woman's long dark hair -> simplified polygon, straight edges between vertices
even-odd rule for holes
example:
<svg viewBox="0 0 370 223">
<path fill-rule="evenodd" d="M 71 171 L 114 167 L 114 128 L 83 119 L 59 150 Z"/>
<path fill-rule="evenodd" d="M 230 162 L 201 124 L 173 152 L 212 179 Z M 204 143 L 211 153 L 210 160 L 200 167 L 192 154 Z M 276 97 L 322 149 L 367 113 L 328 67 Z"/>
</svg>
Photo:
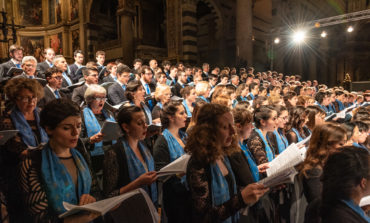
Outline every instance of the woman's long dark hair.
<svg viewBox="0 0 370 223">
<path fill-rule="evenodd" d="M 339 152 L 330 155 L 323 169 L 322 182 L 323 183 L 322 198 L 321 215 L 324 219 L 327 213 L 329 213 L 329 210 L 333 208 L 336 203 L 341 200 L 347 200 L 352 199 L 351 196 L 356 186 L 360 184 L 363 178 L 368 179 L 369 177 L 369 154 L 367 151 L 351 146 L 346 147 L 339 148 Z"/>
</svg>

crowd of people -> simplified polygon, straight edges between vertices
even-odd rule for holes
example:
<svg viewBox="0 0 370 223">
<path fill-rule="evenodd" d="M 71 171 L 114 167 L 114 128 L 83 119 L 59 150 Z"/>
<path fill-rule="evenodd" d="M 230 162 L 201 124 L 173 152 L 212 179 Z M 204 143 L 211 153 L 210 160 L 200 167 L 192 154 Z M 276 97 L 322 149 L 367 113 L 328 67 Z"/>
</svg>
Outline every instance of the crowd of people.
<svg viewBox="0 0 370 223">
<path fill-rule="evenodd" d="M 56 55 L 51 47 L 44 50 L 45 61 L 40 63 L 32 56 L 23 56 L 23 47 L 15 45 L 9 47 L 10 60 L 0 65 L 1 94 L 3 106 L 0 122 L 0 133 L 9 130 L 18 130 L 17 134 L 0 146 L 0 166 L 1 222 L 107 222 L 109 218 L 104 218 L 93 212 L 86 212 L 62 218 L 57 217 L 67 211 L 62 202 L 83 205 L 123 194 L 138 188 L 144 189 L 160 212 L 161 222 L 274 222 L 278 223 L 293 222 L 369 222 L 369 205 L 360 207 L 360 199 L 370 195 L 370 161 L 369 157 L 370 139 L 370 91 L 350 92 L 339 86 L 330 88 L 313 80 L 302 81 L 300 75 L 286 75 L 274 71 L 256 72 L 253 67 L 244 68 L 212 67 L 205 62 L 201 67 L 187 65 L 180 62 L 175 65 L 163 60 L 160 67 L 154 58 L 146 66 L 141 59 L 134 59 L 132 66 L 124 64 L 120 59 L 105 65 L 105 51 L 96 51 L 96 61 L 84 62 L 84 54 L 80 49 L 74 52 L 74 64 L 68 65 L 63 55 Z M 303 141 L 309 136 L 309 141 L 299 149 L 306 150 L 304 161 L 295 166 L 297 173 L 294 181 L 269 188 L 259 182 L 265 178 L 270 163 L 287 149 L 289 145 Z M 186 173 L 173 175 L 165 180 L 157 175 L 158 170 L 186 154 L 190 155 Z M 116 140 L 104 140 L 103 124 L 108 121 L 117 123 L 123 134 Z"/>
</svg>

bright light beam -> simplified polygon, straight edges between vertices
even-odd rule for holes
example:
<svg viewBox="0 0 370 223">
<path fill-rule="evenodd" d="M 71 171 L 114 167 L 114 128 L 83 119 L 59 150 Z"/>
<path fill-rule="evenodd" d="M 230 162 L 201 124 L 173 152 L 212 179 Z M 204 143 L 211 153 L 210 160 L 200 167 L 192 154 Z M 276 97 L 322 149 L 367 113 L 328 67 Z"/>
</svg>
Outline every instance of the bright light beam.
<svg viewBox="0 0 370 223">
<path fill-rule="evenodd" d="M 352 26 L 349 26 L 347 30 L 347 32 L 353 32 L 353 30 L 354 30 Z"/>
<path fill-rule="evenodd" d="M 295 31 L 293 34 L 292 39 L 293 37 L 293 42 L 297 44 L 299 44 L 303 42 L 304 42 L 304 41 L 306 37 L 306 32 L 302 30 L 298 30 L 300 31 Z"/>
<path fill-rule="evenodd" d="M 327 34 L 324 30 L 321 34 L 321 37 L 324 38 L 328 35 Z"/>
<path fill-rule="evenodd" d="M 280 43 L 280 39 L 279 38 L 275 38 L 274 42 L 275 44 L 279 44 Z"/>
</svg>

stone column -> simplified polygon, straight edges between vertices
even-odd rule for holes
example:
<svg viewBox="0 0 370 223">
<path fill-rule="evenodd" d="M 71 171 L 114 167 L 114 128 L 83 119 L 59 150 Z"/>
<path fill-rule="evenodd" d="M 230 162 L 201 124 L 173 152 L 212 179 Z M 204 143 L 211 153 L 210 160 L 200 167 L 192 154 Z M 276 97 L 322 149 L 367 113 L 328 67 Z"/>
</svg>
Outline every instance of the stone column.
<svg viewBox="0 0 370 223">
<path fill-rule="evenodd" d="M 170 60 L 174 60 L 178 61 L 182 59 L 178 57 L 182 54 L 181 32 L 181 7 L 180 3 L 182 3 L 178 0 L 168 0 L 166 1 L 167 5 L 167 19 L 166 17 L 167 25 L 167 45 L 168 59 Z"/>
<path fill-rule="evenodd" d="M 136 14 L 135 9 L 134 0 L 125 0 L 122 5 L 123 7 L 118 9 L 117 12 L 117 16 L 119 16 L 121 26 L 120 29 L 122 33 L 120 34 L 122 51 L 123 51 L 122 56 L 123 61 L 127 64 L 132 64 L 132 63 L 134 59 L 134 52 L 135 48 L 134 41 L 134 29 L 132 23 L 133 16 Z M 119 8 L 121 5 L 120 3 Z"/>
<path fill-rule="evenodd" d="M 253 14 L 252 7 L 252 0 L 237 0 L 236 3 L 236 52 L 237 64 L 243 64 L 247 63 L 248 67 L 253 65 L 253 51 L 252 32 L 253 28 L 252 23 Z"/>
<path fill-rule="evenodd" d="M 197 62 L 197 51 L 198 53 L 197 44 L 197 30 L 196 7 L 196 1 L 194 0 L 183 0 L 182 9 L 182 32 L 183 54 L 183 62 L 187 63 L 194 64 Z"/>
</svg>

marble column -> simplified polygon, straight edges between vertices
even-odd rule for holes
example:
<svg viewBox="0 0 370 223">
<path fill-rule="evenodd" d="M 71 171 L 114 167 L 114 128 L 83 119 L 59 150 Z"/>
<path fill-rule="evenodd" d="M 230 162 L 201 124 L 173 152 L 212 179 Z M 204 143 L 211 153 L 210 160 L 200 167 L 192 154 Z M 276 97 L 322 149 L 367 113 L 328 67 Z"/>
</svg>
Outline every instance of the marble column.
<svg viewBox="0 0 370 223">
<path fill-rule="evenodd" d="M 197 61 L 197 55 L 198 51 L 197 44 L 197 29 L 196 6 L 196 1 L 194 0 L 183 0 L 182 7 L 182 32 L 183 54 L 183 62 L 191 64 L 195 64 Z"/>
<path fill-rule="evenodd" d="M 248 66 L 253 66 L 253 51 L 252 32 L 253 28 L 252 23 L 253 14 L 252 7 L 252 0 L 237 0 L 236 3 L 236 52 L 237 64 L 243 64 L 243 66 L 246 62 Z"/>
<path fill-rule="evenodd" d="M 122 34 L 120 37 L 121 41 L 122 53 L 122 60 L 127 64 L 131 64 L 134 59 L 135 44 L 134 43 L 134 28 L 132 23 L 133 19 L 133 16 L 136 14 L 135 9 L 134 1 L 132 0 L 128 0 L 123 2 L 123 4 L 119 4 L 119 8 L 120 7 L 117 11 L 117 16 L 119 16 L 120 22 L 121 27 L 120 28 Z"/>
</svg>

